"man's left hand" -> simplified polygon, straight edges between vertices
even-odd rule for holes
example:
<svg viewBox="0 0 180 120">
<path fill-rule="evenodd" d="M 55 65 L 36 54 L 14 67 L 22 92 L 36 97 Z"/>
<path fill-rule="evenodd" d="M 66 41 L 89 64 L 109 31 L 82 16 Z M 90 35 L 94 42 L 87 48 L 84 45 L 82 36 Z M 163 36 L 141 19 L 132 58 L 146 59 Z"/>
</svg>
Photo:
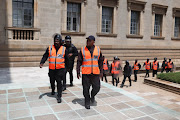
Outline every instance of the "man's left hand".
<svg viewBox="0 0 180 120">
<path fill-rule="evenodd" d="M 69 52 L 68 57 L 70 57 L 74 54 L 70 53 Z"/>
</svg>

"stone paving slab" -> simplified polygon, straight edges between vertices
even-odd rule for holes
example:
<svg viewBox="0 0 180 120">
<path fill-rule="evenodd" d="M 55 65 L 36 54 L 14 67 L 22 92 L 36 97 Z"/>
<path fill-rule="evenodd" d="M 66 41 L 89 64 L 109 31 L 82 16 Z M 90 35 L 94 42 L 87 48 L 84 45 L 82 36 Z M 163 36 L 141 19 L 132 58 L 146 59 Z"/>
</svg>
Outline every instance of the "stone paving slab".
<svg viewBox="0 0 180 120">
<path fill-rule="evenodd" d="M 151 91 L 147 92 L 141 91 L 135 92 L 137 91 L 132 92 L 112 86 L 112 85 L 107 83 L 101 82 L 101 88 L 100 92 L 96 95 L 96 103 L 92 104 L 90 110 L 84 109 L 84 101 L 82 89 L 81 80 L 74 79 L 74 86 L 72 87 L 67 86 L 67 90 L 63 92 L 62 103 L 58 104 L 56 98 L 57 92 L 54 96 L 50 94 L 51 91 L 49 87 L 49 80 L 40 80 L 36 82 L 33 77 L 31 84 L 28 81 L 29 87 L 26 83 L 22 84 L 25 79 L 20 79 L 20 83 L 16 80 L 18 75 L 17 74 L 16 78 L 12 78 L 12 82 L 10 79 L 7 81 L 11 81 L 11 83 L 0 84 L 1 94 L 2 99 L 0 101 L 0 120 L 54 120 L 71 120 L 69 119 L 78 120 L 91 120 L 89 119 L 100 120 L 180 120 L 180 112 L 178 112 L 180 109 L 175 106 L 180 104 L 179 99 L 175 100 L 177 98 L 170 95 L 168 99 L 163 96 Z M 169 103 L 169 107 L 165 107 L 152 101 L 147 100 L 151 98 L 155 99 L 158 96 L 160 96 L 162 101 Z M 36 76 L 38 73 L 41 77 L 49 72 L 44 70 L 43 73 L 38 72 L 38 68 L 31 68 L 31 71 L 36 71 Z M 26 68 L 15 68 L 16 72 L 12 67 L 10 71 L 20 75 L 17 71 L 21 72 L 28 69 Z M 171 106 L 169 101 L 177 103 Z M 141 95 L 148 97 L 149 95 L 148 99 L 142 97 Z M 29 72 L 23 72 L 27 74 Z M 47 84 L 43 84 L 44 81 Z M 171 107 L 172 109 L 167 108 Z M 15 85 L 20 84 L 17 86 Z"/>
</svg>

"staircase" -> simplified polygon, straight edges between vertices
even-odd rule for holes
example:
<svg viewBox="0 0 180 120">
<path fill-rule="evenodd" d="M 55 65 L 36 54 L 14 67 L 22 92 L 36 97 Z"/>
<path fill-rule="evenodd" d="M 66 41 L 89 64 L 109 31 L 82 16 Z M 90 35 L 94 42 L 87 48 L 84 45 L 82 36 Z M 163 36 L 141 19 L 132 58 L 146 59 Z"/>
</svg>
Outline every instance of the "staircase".
<svg viewBox="0 0 180 120">
<path fill-rule="evenodd" d="M 113 60 L 114 56 L 118 56 L 121 60 L 122 62 L 122 66 L 124 66 L 125 60 L 128 60 L 130 63 L 130 65 L 133 65 L 135 59 L 139 59 L 138 60 L 142 66 L 144 62 L 145 62 L 148 57 L 152 63 L 154 57 L 157 57 L 161 68 L 161 64 L 165 56 L 167 59 L 171 58 L 174 63 L 176 66 L 176 67 L 180 66 L 180 49 L 149 49 L 143 48 L 145 49 L 140 49 L 124 48 L 126 49 L 118 48 L 102 48 L 101 51 L 104 56 L 108 59 L 110 65 Z M 24 46 L 16 45 L 13 45 L 9 46 L 0 46 L 0 67 L 35 67 L 39 66 L 40 61 L 47 47 L 48 46 L 38 45 L 28 45 Z M 77 57 L 75 60 L 75 67 L 76 65 Z M 46 67 L 48 64 L 48 62 L 46 62 L 45 65 Z M 80 48 L 79 46 L 78 50 Z"/>
</svg>

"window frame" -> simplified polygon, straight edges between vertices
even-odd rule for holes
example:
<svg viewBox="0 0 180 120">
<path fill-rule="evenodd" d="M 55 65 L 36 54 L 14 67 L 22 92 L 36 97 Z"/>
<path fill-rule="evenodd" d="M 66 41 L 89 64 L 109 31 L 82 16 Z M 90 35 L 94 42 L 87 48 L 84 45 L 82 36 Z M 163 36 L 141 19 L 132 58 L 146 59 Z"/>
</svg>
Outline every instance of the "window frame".
<svg viewBox="0 0 180 120">
<path fill-rule="evenodd" d="M 20 1 L 14 0 L 12 0 L 12 26 L 15 27 L 29 28 L 33 28 L 34 26 L 34 0 L 31 1 L 33 2 L 27 2 L 24 0 Z M 31 14 L 32 15 L 30 15 L 27 17 L 31 16 L 29 22 L 31 25 L 25 25 L 25 21 L 27 21 L 29 20 L 25 20 L 24 15 L 25 17 L 25 11 L 28 10 L 29 10 Z M 20 13 L 21 17 L 21 20 L 20 18 L 21 22 L 21 25 L 18 24 L 18 19 L 19 21 L 18 17 L 18 13 L 16 14 L 14 14 L 14 11 L 17 10 L 19 10 L 17 9 L 21 10 L 21 15 Z M 24 4 L 31 4 L 32 6 L 32 8 L 26 8 L 25 9 Z M 17 15 L 17 23 L 15 26 L 14 22 L 16 19 L 15 20 L 14 16 Z M 20 4 L 20 2 L 22 6 L 18 7 L 18 4 Z M 14 6 L 14 2 L 15 4 L 16 2 L 17 6 Z"/>
<path fill-rule="evenodd" d="M 139 11 L 131 10 L 131 16 L 130 29 L 130 35 L 140 35 L 140 26 L 141 28 L 140 24 L 141 20 L 140 21 L 141 16 L 141 12 Z M 135 23 L 134 27 L 133 26 L 132 23 L 133 25 L 132 21 L 132 12 L 136 13 L 137 16 L 135 16 L 139 18 L 133 20 L 135 20 L 135 22 L 134 25 Z M 133 27 L 135 29 L 134 30 L 132 29 Z M 133 34 L 133 30 L 135 32 Z M 137 20 L 137 21 L 136 22 L 136 20 Z"/>
<path fill-rule="evenodd" d="M 155 14 L 154 25 L 154 34 L 152 34 L 156 37 L 162 37 L 162 29 L 163 19 L 163 15 L 161 14 Z M 159 24 L 155 24 L 158 22 L 161 22 Z M 157 19 L 156 18 L 160 19 L 157 21 L 156 22 Z M 159 28 L 158 29 L 158 27 L 159 27 Z"/>
</svg>

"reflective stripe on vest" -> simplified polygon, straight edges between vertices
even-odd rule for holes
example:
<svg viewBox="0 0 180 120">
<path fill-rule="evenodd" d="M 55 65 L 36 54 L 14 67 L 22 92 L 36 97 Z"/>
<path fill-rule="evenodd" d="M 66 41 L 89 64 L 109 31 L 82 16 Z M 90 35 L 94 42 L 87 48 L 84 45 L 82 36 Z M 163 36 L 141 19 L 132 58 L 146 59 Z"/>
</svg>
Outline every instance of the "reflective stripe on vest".
<svg viewBox="0 0 180 120">
<path fill-rule="evenodd" d="M 112 66 L 112 68 L 111 73 L 114 74 L 119 74 L 120 72 L 118 69 L 120 63 L 121 62 L 117 61 L 114 63 L 113 61 Z"/>
<path fill-rule="evenodd" d="M 103 70 L 108 70 L 107 59 L 105 58 L 103 62 Z"/>
<path fill-rule="evenodd" d="M 150 70 L 150 62 L 147 63 L 147 60 L 145 63 L 146 66 L 144 67 L 148 70 Z"/>
<path fill-rule="evenodd" d="M 137 62 L 135 65 L 134 63 L 134 70 L 139 70 L 139 67 Z"/>
<path fill-rule="evenodd" d="M 167 68 L 172 68 L 172 62 L 168 62 L 167 64 Z"/>
<path fill-rule="evenodd" d="M 91 58 L 91 54 L 87 47 L 82 47 L 81 50 L 83 58 L 82 67 L 82 74 L 100 74 L 100 72 L 98 62 L 100 55 L 100 49 L 97 45 L 96 47 L 95 45 L 92 57 Z"/>
<path fill-rule="evenodd" d="M 157 70 L 158 66 L 158 62 L 156 61 L 157 62 L 153 62 L 153 70 Z"/>
<path fill-rule="evenodd" d="M 54 45 L 50 46 L 49 47 L 49 69 L 54 69 L 52 70 L 57 69 L 65 68 L 65 57 L 64 59 L 65 53 L 65 49 L 67 49 L 63 46 L 60 47 L 56 55 L 56 50 Z"/>
</svg>

